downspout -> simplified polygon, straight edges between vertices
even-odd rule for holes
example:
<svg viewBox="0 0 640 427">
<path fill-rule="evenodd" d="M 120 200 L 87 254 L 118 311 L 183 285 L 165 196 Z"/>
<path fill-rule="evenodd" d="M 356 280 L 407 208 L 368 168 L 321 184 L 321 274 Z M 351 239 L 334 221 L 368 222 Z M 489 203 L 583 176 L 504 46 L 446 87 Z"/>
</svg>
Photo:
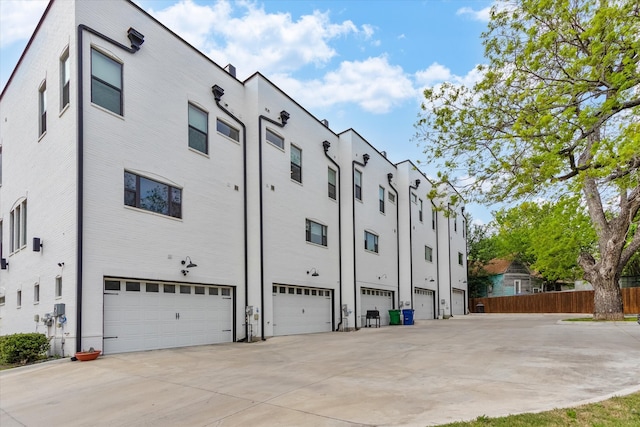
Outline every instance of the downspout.
<svg viewBox="0 0 640 427">
<path fill-rule="evenodd" d="M 326 139 L 323 143 L 324 154 L 332 163 L 337 169 L 337 180 L 336 187 L 338 192 L 337 196 L 338 206 L 338 239 L 339 263 L 339 309 L 342 310 L 342 285 L 343 279 L 342 256 L 342 234 L 341 230 L 342 226 L 341 213 L 341 201 L 340 180 L 341 174 L 340 167 L 337 162 L 332 159 L 328 154 L 328 150 L 331 144 Z M 339 331 L 340 326 L 342 325 L 342 315 L 340 321 L 336 327 L 336 331 Z"/>
<path fill-rule="evenodd" d="M 356 247 L 356 226 L 355 203 L 355 181 L 352 186 L 352 195 L 351 199 L 352 203 L 352 225 L 353 247 L 353 269 L 354 303 L 354 330 L 359 330 L 357 323 L 357 299 L 358 301 L 357 284 Z M 369 155 L 365 153 L 363 156 L 363 161 L 362 163 L 355 160 L 352 161 L 352 180 L 355 174 L 355 166 L 356 164 L 364 168 L 370 159 Z"/>
<path fill-rule="evenodd" d="M 77 49 L 78 84 L 77 97 L 78 95 L 77 120 L 77 221 L 76 237 L 77 241 L 76 256 L 77 265 L 76 268 L 76 353 L 82 350 L 81 342 L 82 338 L 82 308 L 83 286 L 83 220 L 84 216 L 83 203 L 83 178 L 84 154 L 83 150 L 84 144 L 84 132 L 83 79 L 83 31 L 86 31 L 132 54 L 136 53 L 144 42 L 144 36 L 133 28 L 129 28 L 128 33 L 128 37 L 131 43 L 130 48 L 101 33 L 83 24 L 79 24 L 77 31 L 77 38 L 78 42 Z"/>
<path fill-rule="evenodd" d="M 440 279 L 439 270 L 440 270 L 439 265 L 439 233 L 437 209 L 434 209 L 434 212 L 436 212 L 434 225 L 435 229 L 436 241 L 436 297 L 434 303 L 434 315 L 439 319 L 439 308 L 440 292 L 439 283 Z M 432 204 L 433 208 L 437 208 L 433 200 L 430 200 L 431 204 Z"/>
<path fill-rule="evenodd" d="M 450 317 L 453 317 L 452 312 L 452 287 L 453 289 L 452 280 L 452 269 L 451 248 L 450 217 L 451 211 L 450 207 L 450 203 L 447 203 L 447 214 L 449 215 L 447 218 L 448 243 L 448 247 L 449 277 L 450 301 Z"/>
<path fill-rule="evenodd" d="M 393 174 L 388 172 L 387 176 L 389 187 L 395 192 L 396 196 L 396 232 L 397 248 L 396 252 L 397 256 L 397 278 L 398 290 L 397 294 L 398 304 L 399 307 L 400 295 L 400 256 L 399 252 L 400 244 L 399 240 L 400 240 L 399 236 L 400 232 L 399 227 L 399 200 L 398 193 L 397 189 L 393 186 L 392 182 Z"/>
<path fill-rule="evenodd" d="M 212 87 L 212 91 L 217 106 L 237 123 L 242 127 L 243 137 L 243 181 L 244 225 L 244 270 L 245 304 L 245 309 L 249 305 L 248 300 L 248 203 L 247 180 L 247 147 L 246 128 L 245 124 L 219 103 L 224 93 L 224 89 L 217 85 L 213 85 Z M 248 340 L 249 335 L 248 331 L 249 327 L 249 322 L 245 320 L 245 340 Z M 237 336 L 233 338 L 237 342 Z"/>
<path fill-rule="evenodd" d="M 278 122 L 266 116 L 262 115 L 259 116 L 258 134 L 259 162 L 259 210 L 260 214 L 259 218 L 260 238 L 260 287 L 261 285 L 260 297 L 262 313 L 261 320 L 261 340 L 266 340 L 264 331 L 265 329 L 264 287 L 264 223 L 263 219 L 264 215 L 263 202 L 263 173 L 262 150 L 262 120 L 265 120 L 283 129 L 291 115 L 283 109 L 280 113 L 281 124 Z"/>
<path fill-rule="evenodd" d="M 409 189 L 409 226 L 410 228 L 409 233 L 410 267 L 410 297 L 411 309 L 415 308 L 414 307 L 414 292 L 413 269 L 413 258 L 412 235 L 412 222 L 411 191 L 412 189 L 417 190 L 420 184 L 420 179 L 415 179 L 415 186 L 410 184 Z"/>
<path fill-rule="evenodd" d="M 467 285 L 467 289 L 465 295 L 464 303 L 467 307 L 463 307 L 464 313 L 468 313 L 470 311 L 470 307 L 468 306 L 469 298 L 469 290 L 468 267 L 468 247 L 467 243 L 468 235 L 467 224 L 468 226 L 468 220 L 464 213 L 466 208 L 463 205 L 461 208 L 461 214 L 464 219 L 464 223 L 462 229 L 463 234 L 464 238 L 465 250 L 465 260 L 467 260 L 467 267 L 465 270 L 465 276 L 464 280 Z"/>
</svg>

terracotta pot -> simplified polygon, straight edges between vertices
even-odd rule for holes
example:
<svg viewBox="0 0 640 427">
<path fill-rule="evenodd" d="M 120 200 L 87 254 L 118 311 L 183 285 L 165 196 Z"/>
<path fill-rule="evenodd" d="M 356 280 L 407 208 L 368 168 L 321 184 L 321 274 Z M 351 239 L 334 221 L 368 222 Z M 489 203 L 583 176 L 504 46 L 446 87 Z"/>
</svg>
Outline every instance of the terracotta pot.
<svg viewBox="0 0 640 427">
<path fill-rule="evenodd" d="M 79 352 L 75 353 L 75 357 L 79 360 L 82 361 L 87 361 L 96 359 L 101 353 L 100 349 L 95 351 L 89 352 Z"/>
</svg>

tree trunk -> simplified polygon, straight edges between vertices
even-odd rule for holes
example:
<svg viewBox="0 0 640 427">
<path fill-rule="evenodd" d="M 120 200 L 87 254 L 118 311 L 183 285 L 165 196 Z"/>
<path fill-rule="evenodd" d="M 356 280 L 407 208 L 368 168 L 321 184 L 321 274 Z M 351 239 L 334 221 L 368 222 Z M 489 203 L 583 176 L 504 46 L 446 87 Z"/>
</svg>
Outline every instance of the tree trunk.
<svg viewBox="0 0 640 427">
<path fill-rule="evenodd" d="M 607 279 L 599 277 L 592 283 L 594 288 L 594 320 L 623 320 L 624 316 L 622 296 L 617 277 Z"/>
</svg>

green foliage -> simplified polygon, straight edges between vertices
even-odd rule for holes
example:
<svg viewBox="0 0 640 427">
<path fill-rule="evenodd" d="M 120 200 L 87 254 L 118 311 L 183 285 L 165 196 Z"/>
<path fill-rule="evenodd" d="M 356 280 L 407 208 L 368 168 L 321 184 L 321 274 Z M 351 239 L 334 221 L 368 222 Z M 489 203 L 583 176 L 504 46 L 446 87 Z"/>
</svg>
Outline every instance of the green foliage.
<svg viewBox="0 0 640 427">
<path fill-rule="evenodd" d="M 19 333 L 0 337 L 0 362 L 5 363 L 30 363 L 45 357 L 45 353 L 49 350 L 50 345 L 48 339 L 44 334 L 36 333 Z"/>
<path fill-rule="evenodd" d="M 482 224 L 471 224 L 468 228 L 467 240 L 468 256 L 468 260 L 470 266 L 476 263 L 484 264 L 490 260 L 498 256 L 497 240 L 492 233 L 491 226 Z M 469 218 L 469 222 L 471 222 L 471 218 Z"/>
</svg>

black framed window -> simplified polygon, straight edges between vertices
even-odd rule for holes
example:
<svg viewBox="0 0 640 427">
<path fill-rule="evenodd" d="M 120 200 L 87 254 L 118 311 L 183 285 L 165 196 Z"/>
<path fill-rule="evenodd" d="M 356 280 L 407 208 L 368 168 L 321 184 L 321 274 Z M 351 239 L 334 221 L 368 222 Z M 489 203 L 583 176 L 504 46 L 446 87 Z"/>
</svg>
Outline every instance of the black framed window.
<svg viewBox="0 0 640 427">
<path fill-rule="evenodd" d="M 432 210 L 432 229 L 435 230 L 436 228 L 436 222 L 437 212 L 435 208 L 433 209 Z"/>
<path fill-rule="evenodd" d="M 124 174 L 124 204 L 130 206 L 169 216 L 177 218 L 181 218 L 182 195 L 182 190 L 176 187 L 166 184 L 125 171 Z"/>
<path fill-rule="evenodd" d="M 46 90 L 46 82 L 44 82 L 39 89 L 39 136 L 43 135 L 47 129 L 47 113 Z"/>
<path fill-rule="evenodd" d="M 284 149 L 284 139 L 267 128 L 266 133 L 266 140 L 272 144 L 282 149 Z"/>
<path fill-rule="evenodd" d="M 327 226 L 318 223 L 307 219 L 306 222 L 306 241 L 324 246 L 327 246 Z"/>
<path fill-rule="evenodd" d="M 459 265 L 463 266 L 463 254 L 460 252 L 458 252 L 458 261 Z"/>
<path fill-rule="evenodd" d="M 208 113 L 190 104 L 188 106 L 188 127 L 189 139 L 188 146 L 207 155 L 208 153 Z"/>
<path fill-rule="evenodd" d="M 425 260 L 431 262 L 433 262 L 433 250 L 431 247 L 427 246 L 425 246 Z"/>
<path fill-rule="evenodd" d="M 110 58 L 97 50 L 91 49 L 91 71 L 92 75 L 91 86 L 91 102 L 119 115 L 123 115 L 123 91 L 122 64 Z"/>
<path fill-rule="evenodd" d="M 422 222 L 423 222 L 423 200 L 421 199 L 419 199 L 419 221 Z"/>
<path fill-rule="evenodd" d="M 291 159 L 291 179 L 300 183 L 302 183 L 302 150 L 294 145 L 291 145 L 290 155 Z"/>
<path fill-rule="evenodd" d="M 239 130 L 218 119 L 217 120 L 216 128 L 218 133 L 220 133 L 238 142 L 239 142 Z"/>
<path fill-rule="evenodd" d="M 385 213 L 385 190 L 383 187 L 379 187 L 379 209 L 381 213 Z"/>
<path fill-rule="evenodd" d="M 337 180 L 337 175 L 336 171 L 331 168 L 328 168 L 328 197 L 332 199 L 336 200 L 337 196 L 336 184 Z"/>
<path fill-rule="evenodd" d="M 378 253 L 378 236 L 374 234 L 367 231 L 365 231 L 364 234 L 365 235 L 364 246 L 365 250 L 373 252 Z"/>
<path fill-rule="evenodd" d="M 363 173 L 358 170 L 354 170 L 354 194 L 356 199 L 361 201 L 362 199 L 362 174 Z"/>
<path fill-rule="evenodd" d="M 61 93 L 60 102 L 60 110 L 64 109 L 70 102 L 70 68 L 69 53 L 67 49 L 60 59 L 60 89 Z"/>
</svg>

